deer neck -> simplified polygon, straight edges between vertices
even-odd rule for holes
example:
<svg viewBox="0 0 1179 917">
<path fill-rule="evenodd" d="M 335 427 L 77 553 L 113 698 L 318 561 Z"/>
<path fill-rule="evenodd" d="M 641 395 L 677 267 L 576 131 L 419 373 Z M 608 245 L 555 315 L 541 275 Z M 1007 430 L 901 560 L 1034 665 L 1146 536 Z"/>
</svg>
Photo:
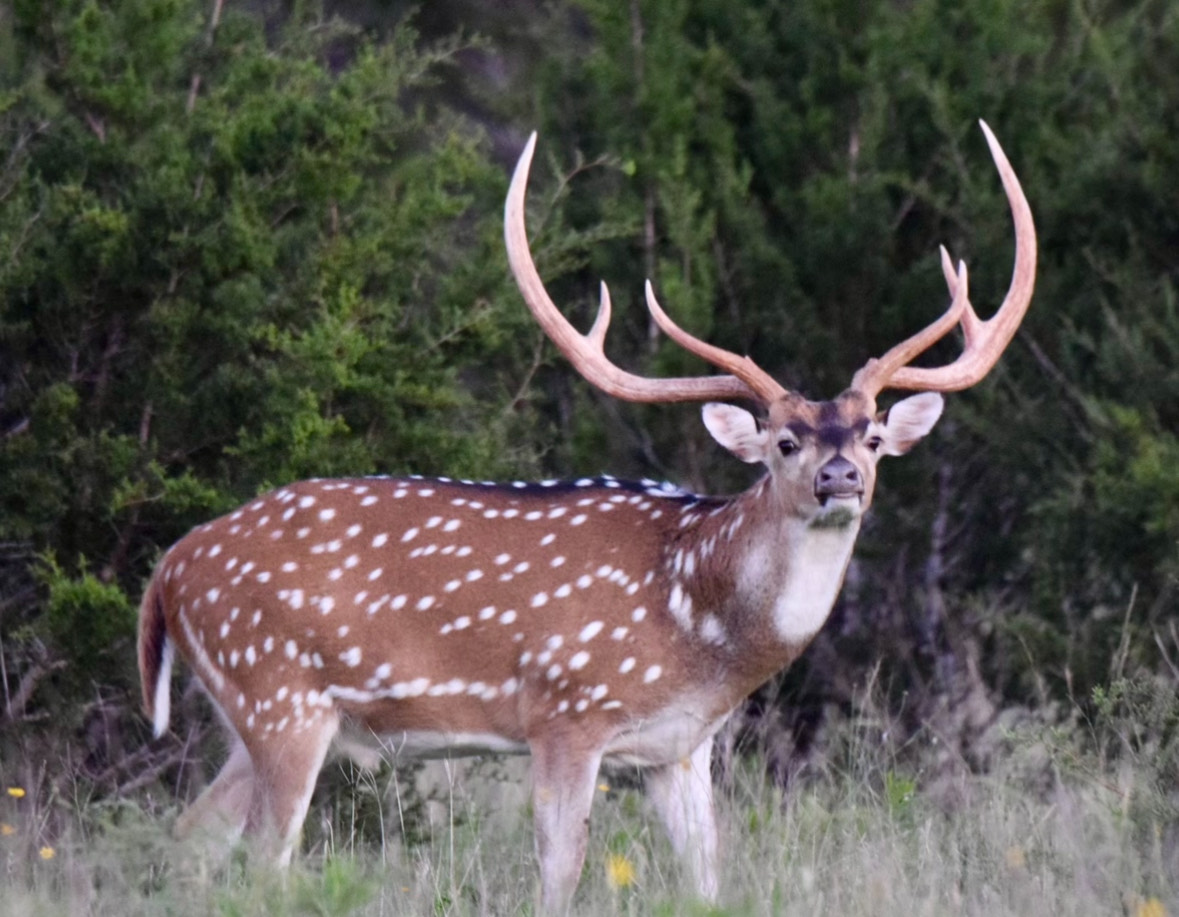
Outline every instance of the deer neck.
<svg viewBox="0 0 1179 917">
<path fill-rule="evenodd" d="M 686 526 L 668 548 L 670 588 L 669 608 L 683 627 L 694 629 L 700 638 L 730 656 L 757 684 L 792 661 L 809 643 L 825 623 L 841 587 L 861 524 L 858 519 L 839 527 L 811 525 L 774 505 L 767 478 L 749 490 L 698 515 L 694 524 Z"/>
</svg>

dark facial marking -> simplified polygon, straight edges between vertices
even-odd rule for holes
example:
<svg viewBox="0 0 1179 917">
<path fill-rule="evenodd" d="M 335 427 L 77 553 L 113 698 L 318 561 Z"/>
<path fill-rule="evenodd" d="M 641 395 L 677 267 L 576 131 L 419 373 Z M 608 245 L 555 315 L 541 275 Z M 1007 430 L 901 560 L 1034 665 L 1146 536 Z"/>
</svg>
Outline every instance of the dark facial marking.
<svg viewBox="0 0 1179 917">
<path fill-rule="evenodd" d="M 866 418 L 861 418 L 853 423 L 850 427 L 838 422 L 823 425 L 818 432 L 818 438 L 821 443 L 839 450 L 851 444 L 857 437 L 861 436 L 866 432 L 869 422 Z"/>
<path fill-rule="evenodd" d="M 847 427 L 832 424 L 821 427 L 818 433 L 818 439 L 821 444 L 832 447 L 838 451 L 850 443 L 853 433 Z"/>
<path fill-rule="evenodd" d="M 842 420 L 840 406 L 839 402 L 829 401 L 818 404 L 818 420 L 820 427 L 825 427 L 840 424 Z"/>
<path fill-rule="evenodd" d="M 863 439 L 871 422 L 871 418 L 865 409 L 869 407 L 857 393 L 846 393 L 835 400 L 815 403 L 797 399 L 798 404 L 782 404 L 789 413 L 782 420 L 786 429 L 800 442 L 810 440 L 822 448 L 833 449 L 838 453 L 849 450 L 857 440 Z"/>
</svg>

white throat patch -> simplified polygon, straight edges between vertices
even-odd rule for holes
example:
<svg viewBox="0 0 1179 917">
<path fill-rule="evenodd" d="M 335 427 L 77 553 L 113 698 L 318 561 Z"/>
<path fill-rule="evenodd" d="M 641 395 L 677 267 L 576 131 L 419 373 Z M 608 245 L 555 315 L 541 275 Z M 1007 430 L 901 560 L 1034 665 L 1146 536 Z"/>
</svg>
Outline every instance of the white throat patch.
<svg viewBox="0 0 1179 917">
<path fill-rule="evenodd" d="M 773 606 L 773 619 L 776 632 L 784 642 L 797 644 L 809 641 L 825 623 L 840 589 L 859 529 L 858 521 L 854 524 L 838 528 L 812 528 L 792 533 L 785 580 Z"/>
</svg>

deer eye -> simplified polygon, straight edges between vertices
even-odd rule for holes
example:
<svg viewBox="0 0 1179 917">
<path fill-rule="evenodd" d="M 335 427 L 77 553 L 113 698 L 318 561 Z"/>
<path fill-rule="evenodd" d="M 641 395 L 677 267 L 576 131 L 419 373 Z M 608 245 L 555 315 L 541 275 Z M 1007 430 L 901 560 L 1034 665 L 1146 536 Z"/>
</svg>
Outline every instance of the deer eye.
<svg viewBox="0 0 1179 917">
<path fill-rule="evenodd" d="M 778 444 L 779 450 L 783 456 L 788 456 L 798 450 L 798 444 L 791 440 L 781 440 Z"/>
<path fill-rule="evenodd" d="M 882 438 L 878 436 L 873 436 L 868 439 L 865 444 L 870 451 L 874 453 L 878 452 L 883 442 Z"/>
</svg>

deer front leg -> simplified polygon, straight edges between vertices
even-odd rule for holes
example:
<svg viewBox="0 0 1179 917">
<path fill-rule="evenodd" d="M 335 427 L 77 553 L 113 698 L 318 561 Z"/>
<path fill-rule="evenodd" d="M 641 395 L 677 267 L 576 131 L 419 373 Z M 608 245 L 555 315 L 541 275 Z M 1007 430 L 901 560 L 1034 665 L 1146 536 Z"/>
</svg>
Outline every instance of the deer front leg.
<svg viewBox="0 0 1179 917">
<path fill-rule="evenodd" d="M 707 901 L 715 901 L 718 893 L 718 839 L 713 800 L 713 791 L 710 768 L 713 737 L 709 736 L 685 759 L 647 771 L 646 780 L 647 793 L 670 837 L 673 847 L 691 872 L 699 895 Z"/>
<path fill-rule="evenodd" d="M 550 735 L 531 745 L 535 842 L 541 880 L 541 911 L 546 914 L 562 914 L 567 912 L 573 894 L 579 881 L 587 846 L 589 817 L 601 756 L 601 750 L 579 748 L 575 737 Z"/>
</svg>

